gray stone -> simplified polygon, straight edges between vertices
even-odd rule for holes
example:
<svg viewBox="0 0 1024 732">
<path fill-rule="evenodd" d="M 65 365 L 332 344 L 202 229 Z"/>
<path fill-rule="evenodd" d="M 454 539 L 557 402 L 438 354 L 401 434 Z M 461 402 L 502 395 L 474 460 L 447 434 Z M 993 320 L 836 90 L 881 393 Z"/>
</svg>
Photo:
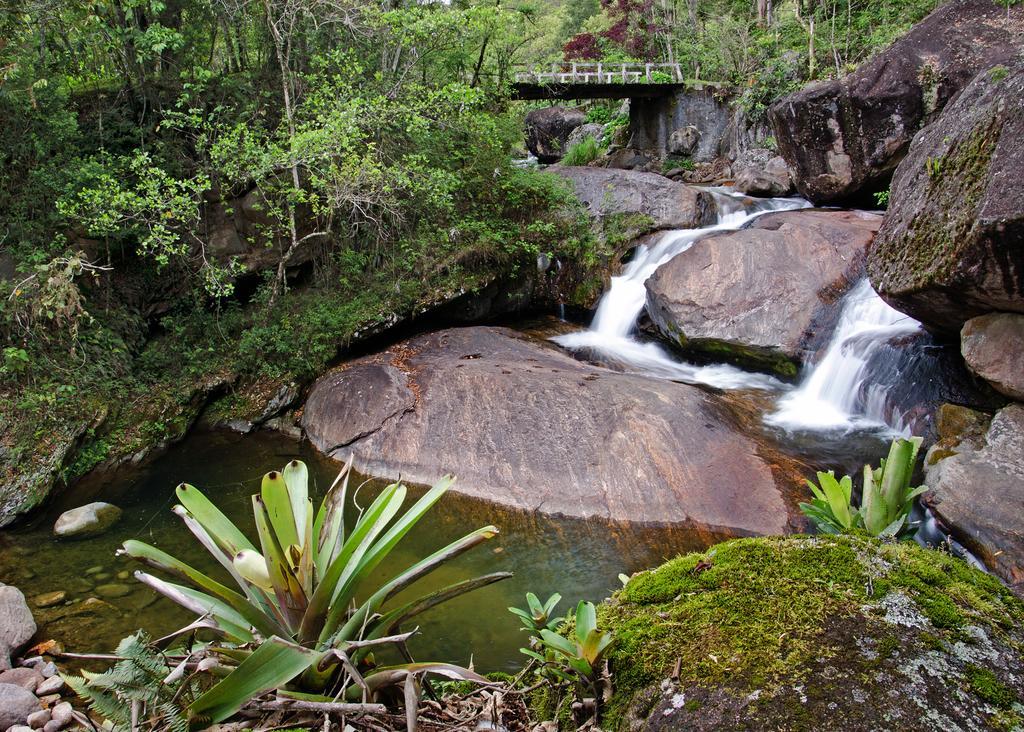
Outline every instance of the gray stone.
<svg viewBox="0 0 1024 732">
<path fill-rule="evenodd" d="M 636 214 L 650 219 L 649 230 L 673 228 L 696 228 L 713 223 L 717 217 L 714 200 L 707 192 L 673 181 L 654 173 L 590 167 L 569 167 L 555 166 L 549 171 L 571 181 L 577 195 L 594 218 L 603 219 L 616 215 Z"/>
<path fill-rule="evenodd" d="M 0 684 L 0 728 L 5 730 L 13 726 L 24 724 L 29 715 L 40 709 L 39 702 L 34 694 L 19 686 L 11 684 Z"/>
<path fill-rule="evenodd" d="M 697 127 L 693 125 L 690 125 L 674 130 L 669 137 L 667 151 L 674 155 L 689 156 L 696 150 L 700 140 L 701 134 Z"/>
<path fill-rule="evenodd" d="M 663 336 L 683 348 L 730 355 L 735 359 L 792 376 L 810 351 L 828 335 L 829 315 L 835 314 L 839 298 L 855 282 L 863 266 L 865 252 L 879 226 L 881 216 L 857 212 L 800 210 L 763 215 L 746 229 L 704 237 L 659 268 L 647 282 L 649 316 Z"/>
<path fill-rule="evenodd" d="M 999 392 L 1016 400 L 1024 401 L 1024 315 L 1003 313 L 994 313 L 973 318 L 965 323 L 961 331 L 961 352 L 970 369 L 989 383 Z"/>
<path fill-rule="evenodd" d="M 60 515 L 54 525 L 54 534 L 61 538 L 84 538 L 97 536 L 103 533 L 119 521 L 122 515 L 121 509 L 111 504 L 102 502 L 94 502 L 65 512 Z"/>
<path fill-rule="evenodd" d="M 35 690 L 36 695 L 41 697 L 53 694 L 59 693 L 63 690 L 65 683 L 63 679 L 58 675 L 54 675 L 42 681 Z"/>
<path fill-rule="evenodd" d="M 1024 405 L 1012 404 L 995 415 L 982 441 L 968 435 L 959 445 L 928 456 L 932 459 L 925 464 L 926 484 L 930 490 L 923 498 L 940 520 L 952 529 L 953 535 L 997 574 L 1013 586 L 1024 586 Z"/>
<path fill-rule="evenodd" d="M 794 510 L 797 498 L 804 495 L 798 465 L 743 434 L 730 423 L 725 402 L 697 387 L 598 368 L 503 328 L 474 327 L 439 331 L 397 344 L 385 352 L 352 361 L 315 382 L 304 408 L 302 422 L 307 436 L 319 450 L 342 460 L 354 455 L 356 468 L 367 474 L 431 485 L 449 471 L 459 477 L 453 490 L 516 508 L 553 514 L 658 523 L 682 523 L 697 531 L 748 534 L 787 532 L 801 521 Z"/>
<path fill-rule="evenodd" d="M 58 673 L 57 665 L 52 662 L 46 662 L 40 671 L 44 678 L 50 678 L 54 676 Z"/>
<path fill-rule="evenodd" d="M 567 150 L 578 144 L 588 137 L 594 138 L 599 144 L 602 140 L 604 131 L 604 125 L 597 123 L 585 123 L 574 129 L 569 135 L 566 142 L 566 150 Z"/>
<path fill-rule="evenodd" d="M 783 158 L 765 149 L 751 149 L 740 155 L 732 165 L 735 178 L 733 187 L 744 193 L 760 196 L 785 196 L 793 191 L 792 171 Z"/>
<path fill-rule="evenodd" d="M 873 287 L 890 303 L 933 329 L 954 336 L 968 319 L 994 311 L 1024 313 L 1024 198 L 1016 193 L 1024 163 L 1024 62 L 1012 67 L 981 72 L 933 123 L 918 134 L 893 178 L 889 210 L 867 261 Z M 1024 26 L 1024 6 L 1018 6 L 1018 17 Z"/>
<path fill-rule="evenodd" d="M 840 80 L 817 82 L 779 100 L 768 110 L 780 151 L 795 172 L 797 188 L 814 202 L 833 202 L 883 186 L 907 151 L 914 134 L 937 115 L 976 74 L 999 63 L 1010 63 L 1024 45 L 1024 7 L 1018 6 L 1008 10 L 993 0 L 952 0 L 941 5 L 903 37 Z M 894 191 L 891 201 L 900 202 Z"/>
<path fill-rule="evenodd" d="M 36 632 L 36 623 L 21 591 L 15 587 L 7 585 L 0 585 L 0 669 L 9 669 L 11 665 L 11 655 L 22 649 Z"/>
<path fill-rule="evenodd" d="M 39 685 L 43 680 L 42 675 L 34 669 L 21 667 L 7 670 L 0 673 L 0 684 L 11 684 L 19 686 L 31 692 L 36 693 Z"/>
<path fill-rule="evenodd" d="M 34 712 L 27 717 L 28 726 L 33 730 L 43 728 L 51 719 L 51 714 L 49 710 L 41 709 L 38 711 Z"/>
<path fill-rule="evenodd" d="M 56 723 L 61 727 L 65 726 L 72 721 L 74 712 L 72 705 L 68 702 L 61 702 L 53 707 L 51 711 L 51 723 Z"/>
</svg>

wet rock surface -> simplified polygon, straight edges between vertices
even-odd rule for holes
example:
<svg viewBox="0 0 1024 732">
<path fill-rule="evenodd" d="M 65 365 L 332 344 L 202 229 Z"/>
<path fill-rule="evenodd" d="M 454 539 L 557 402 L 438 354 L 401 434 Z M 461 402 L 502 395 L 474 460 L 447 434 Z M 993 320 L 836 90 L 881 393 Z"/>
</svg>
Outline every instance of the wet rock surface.
<svg viewBox="0 0 1024 732">
<path fill-rule="evenodd" d="M 928 327 L 954 336 L 968 319 L 991 311 L 1024 312 L 1024 199 L 1013 193 L 1024 165 L 1024 65 L 1003 67 L 980 73 L 934 124 L 917 134 L 905 160 L 900 164 L 892 183 L 891 204 L 868 258 L 868 270 L 874 289 L 894 307 L 915 317 Z"/>
<path fill-rule="evenodd" d="M 1019 590 L 1024 586 L 1024 405 L 1013 404 L 997 412 L 982 439 L 967 430 L 957 446 L 930 453 L 926 462 L 926 483 L 930 490 L 924 498 L 937 517 L 952 530 L 953 535 L 981 559 L 990 569 Z"/>
<path fill-rule="evenodd" d="M 856 212 L 794 211 L 762 215 L 749 228 L 704 237 L 659 268 L 647 282 L 647 310 L 654 324 L 667 339 L 684 348 L 702 351 L 793 375 L 808 354 L 809 346 L 820 344 L 832 324 L 829 317 L 844 292 L 855 282 L 863 267 L 865 251 L 881 222 L 879 215 Z"/>
<path fill-rule="evenodd" d="M 706 192 L 671 180 L 659 174 L 618 169 L 571 166 L 555 166 L 549 171 L 571 181 L 577 195 L 594 218 L 605 219 L 617 215 L 633 215 L 647 217 L 650 221 L 645 230 L 681 228 L 696 228 L 714 223 L 717 215 L 713 198 Z"/>
<path fill-rule="evenodd" d="M 961 352 L 969 368 L 992 385 L 999 392 L 1013 399 L 1024 401 L 1024 315 L 1001 313 L 995 313 L 970 319 L 961 330 Z"/>
<path fill-rule="evenodd" d="M 800 488 L 800 466 L 736 430 L 724 402 L 696 387 L 610 371 L 580 362 L 554 348 L 532 342 L 508 329 L 475 327 L 442 331 L 413 338 L 376 355 L 353 361 L 320 379 L 311 390 L 301 421 L 307 436 L 320 451 L 343 459 L 353 454 L 357 469 L 371 475 L 431 484 L 449 471 L 457 476 L 456 491 L 514 507 L 572 516 L 689 525 L 734 535 L 788 532 L 801 520 L 793 515 Z"/>
<path fill-rule="evenodd" d="M 795 171 L 797 188 L 813 202 L 834 202 L 881 186 L 899 164 L 917 130 L 934 119 L 937 113 L 979 72 L 997 64 L 1011 62 L 1024 44 L 1024 7 L 1010 9 L 992 0 L 953 0 L 940 6 L 904 36 L 843 79 L 815 83 L 778 101 L 768 111 L 782 155 Z M 900 201 L 894 190 L 892 201 Z"/>
</svg>

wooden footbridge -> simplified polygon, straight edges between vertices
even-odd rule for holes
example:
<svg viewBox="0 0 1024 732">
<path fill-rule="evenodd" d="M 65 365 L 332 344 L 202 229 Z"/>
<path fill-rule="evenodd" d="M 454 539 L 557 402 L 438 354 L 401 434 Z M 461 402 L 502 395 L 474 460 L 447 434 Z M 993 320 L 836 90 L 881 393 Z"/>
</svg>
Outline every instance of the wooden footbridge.
<svg viewBox="0 0 1024 732">
<path fill-rule="evenodd" d="M 681 90 L 721 86 L 717 83 L 685 79 L 679 63 L 633 63 L 565 62 L 542 67 L 534 65 L 517 67 L 514 74 L 513 93 L 516 98 L 526 100 L 606 99 L 667 97 Z"/>
</svg>

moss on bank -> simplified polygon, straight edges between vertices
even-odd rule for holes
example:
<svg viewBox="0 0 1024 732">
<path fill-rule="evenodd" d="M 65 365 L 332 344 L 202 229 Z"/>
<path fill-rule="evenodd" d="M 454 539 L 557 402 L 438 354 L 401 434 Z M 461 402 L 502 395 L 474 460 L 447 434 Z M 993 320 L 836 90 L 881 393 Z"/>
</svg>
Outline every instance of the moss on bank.
<svg viewBox="0 0 1024 732">
<path fill-rule="evenodd" d="M 602 720 L 607 728 L 625 728 L 627 719 L 665 717 L 646 724 L 649 729 L 713 728 L 707 720 L 740 726 L 762 724 L 782 728 L 824 728 L 829 703 L 846 703 L 852 688 L 862 688 L 867 696 L 886 693 L 885 683 L 918 687 L 909 692 L 939 717 L 958 719 L 964 728 L 973 728 L 957 714 L 990 718 L 1020 702 L 1021 632 L 1024 604 L 996 579 L 951 556 L 908 543 L 884 544 L 863 537 L 813 537 L 742 539 L 721 544 L 702 554 L 687 555 L 633 577 L 624 589 L 599 607 L 599 624 L 613 631 L 618 641 L 609 657 L 616 689 Z M 897 702 L 876 699 L 875 725 L 883 725 L 886 714 L 896 719 L 906 710 Z M 658 691 L 662 681 L 674 675 L 669 696 Z M 919 665 L 927 665 L 934 678 L 919 679 Z M 941 686 L 948 700 L 940 700 L 934 685 Z"/>
</svg>

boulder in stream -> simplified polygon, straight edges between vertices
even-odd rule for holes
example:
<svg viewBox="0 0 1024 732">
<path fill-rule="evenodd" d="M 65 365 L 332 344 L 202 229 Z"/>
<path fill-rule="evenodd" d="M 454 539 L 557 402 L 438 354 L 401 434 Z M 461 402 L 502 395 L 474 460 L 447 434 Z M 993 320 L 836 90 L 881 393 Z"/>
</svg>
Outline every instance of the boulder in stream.
<svg viewBox="0 0 1024 732">
<path fill-rule="evenodd" d="M 22 592 L 14 586 L 0 584 L 0 670 L 5 670 L 11 667 L 11 655 L 21 650 L 29 641 L 35 633 L 37 628 L 35 621 Z"/>
<path fill-rule="evenodd" d="M 638 227 L 641 231 L 698 228 L 716 222 L 717 212 L 713 197 L 705 191 L 676 182 L 654 173 L 584 166 L 555 166 L 549 170 L 573 183 L 576 194 L 594 218 L 605 221 L 617 216 L 646 218 L 648 225 Z"/>
<path fill-rule="evenodd" d="M 534 109 L 525 116 L 527 149 L 542 163 L 553 163 L 558 161 L 566 151 L 568 147 L 567 141 L 571 133 L 586 122 L 586 116 L 581 110 L 557 106 Z"/>
<path fill-rule="evenodd" d="M 989 383 L 999 392 L 1013 399 L 1024 401 L 1024 314 L 993 313 L 973 318 L 965 323 L 961 331 L 961 352 L 969 368 Z"/>
<path fill-rule="evenodd" d="M 762 215 L 748 228 L 704 237 L 660 267 L 647 282 L 647 309 L 652 321 L 664 337 L 681 347 L 772 370 L 786 376 L 795 376 L 811 346 L 820 344 L 837 314 L 836 303 L 862 271 L 865 251 L 882 221 L 880 216 L 861 212 L 798 210 Z"/>
<path fill-rule="evenodd" d="M 999 67 L 979 74 L 934 124 L 919 132 L 893 179 L 890 208 L 867 260 L 872 285 L 890 304 L 934 329 L 954 336 L 969 318 L 992 311 L 1024 312 L 1024 199 L 1017 192 L 1024 163 L 1024 63 L 1011 68 Z"/>
<path fill-rule="evenodd" d="M 320 378 L 313 386 L 301 417 L 306 435 L 319 450 L 342 460 L 354 455 L 357 470 L 375 476 L 430 485 L 448 472 L 457 475 L 456 491 L 516 508 L 566 516 L 689 526 L 713 536 L 786 533 L 804 524 L 794 508 L 803 494 L 800 465 L 739 431 L 725 401 L 695 386 L 607 370 L 575 360 L 560 350 L 504 328 L 473 327 L 439 331 L 404 341 L 379 354 L 357 359 Z"/>
<path fill-rule="evenodd" d="M 735 189 L 747 194 L 759 196 L 784 196 L 793 192 L 793 181 L 792 170 L 783 158 L 766 149 L 754 148 L 741 153 L 732 166 Z"/>
<path fill-rule="evenodd" d="M 948 526 L 954 537 L 979 557 L 990 569 L 1019 590 L 1024 589 L 1024 404 L 1012 404 L 997 412 L 982 439 L 969 431 L 958 445 L 929 453 L 925 466 L 926 484 L 930 490 L 924 498 L 939 520 Z"/>
<path fill-rule="evenodd" d="M 121 509 L 111 504 L 103 502 L 94 502 L 65 512 L 60 515 L 55 523 L 53 531 L 55 536 L 66 539 L 95 537 L 103 533 L 119 521 L 122 515 Z"/>
<path fill-rule="evenodd" d="M 912 137 L 924 125 L 934 120 L 938 112 L 979 72 L 998 64 L 1011 62 L 1024 45 L 1024 6 L 1010 7 L 992 0 L 950 0 L 934 11 L 900 39 L 842 79 L 814 83 L 778 101 L 768 110 L 781 154 L 795 171 L 797 187 L 803 195 L 817 203 L 838 201 L 881 187 L 906 153 Z M 895 190 L 891 200 L 900 202 Z"/>
</svg>

